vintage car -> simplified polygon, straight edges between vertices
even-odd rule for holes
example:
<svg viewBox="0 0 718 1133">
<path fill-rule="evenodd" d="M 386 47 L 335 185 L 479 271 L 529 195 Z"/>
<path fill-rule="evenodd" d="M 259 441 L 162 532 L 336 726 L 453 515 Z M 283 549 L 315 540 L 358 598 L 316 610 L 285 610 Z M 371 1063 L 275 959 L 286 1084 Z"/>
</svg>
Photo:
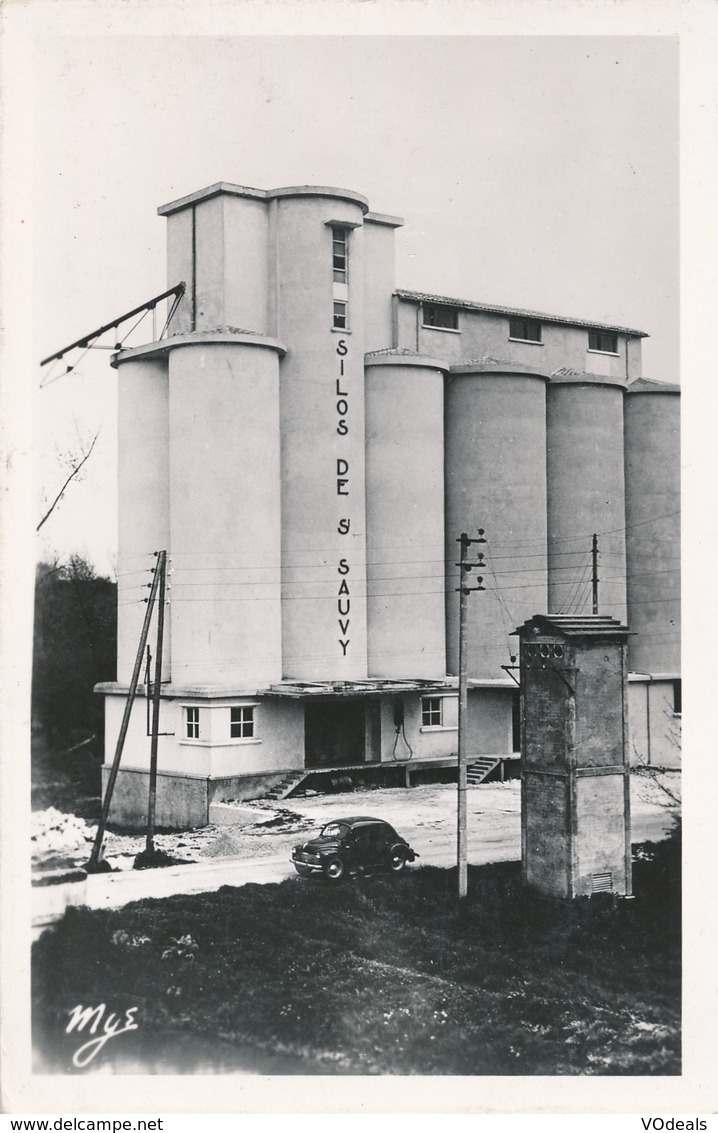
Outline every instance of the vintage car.
<svg viewBox="0 0 718 1133">
<path fill-rule="evenodd" d="M 407 842 L 386 821 L 366 816 L 355 816 L 329 821 L 314 837 L 294 847 L 291 860 L 300 876 L 308 876 L 313 873 L 321 873 L 330 880 L 337 881 L 346 875 L 364 871 L 387 869 L 395 873 L 402 872 L 407 862 L 413 862 L 418 855 Z"/>
</svg>

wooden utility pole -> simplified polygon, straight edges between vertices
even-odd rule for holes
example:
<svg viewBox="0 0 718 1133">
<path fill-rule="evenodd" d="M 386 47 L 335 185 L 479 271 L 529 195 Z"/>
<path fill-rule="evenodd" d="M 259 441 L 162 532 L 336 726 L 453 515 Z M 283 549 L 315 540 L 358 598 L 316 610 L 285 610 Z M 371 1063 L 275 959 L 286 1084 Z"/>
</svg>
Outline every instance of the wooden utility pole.
<svg viewBox="0 0 718 1133">
<path fill-rule="evenodd" d="M 598 535 L 593 533 L 592 542 L 592 613 L 597 616 L 598 613 Z"/>
<path fill-rule="evenodd" d="M 152 699 L 152 725 L 150 763 L 148 816 L 146 840 L 146 853 L 150 858 L 154 853 L 154 841 L 157 782 L 158 743 L 163 650 L 165 593 L 166 571 L 166 551 L 159 552 L 156 574 L 159 578 L 159 587 L 156 654 L 155 663 L 155 676 Z"/>
<path fill-rule="evenodd" d="M 105 793 L 102 810 L 95 840 L 86 868 L 89 873 L 97 871 L 113 793 L 137 688 L 155 600 L 160 578 L 159 570 L 154 569 L 154 576 L 151 584 L 144 621 L 130 684 L 111 769 Z"/>
<path fill-rule="evenodd" d="M 464 576 L 475 567 L 484 567 L 483 556 L 480 552 L 476 563 L 468 563 L 467 558 L 470 544 L 485 542 L 483 529 L 479 529 L 478 538 L 472 539 L 464 532 L 457 540 L 460 544 L 460 567 L 459 656 L 459 687 L 457 833 L 458 894 L 459 902 L 467 895 L 467 736 L 468 714 L 468 661 L 466 644 L 468 607 L 468 596 L 472 591 L 484 590 L 482 577 L 478 577 L 476 587 L 465 586 Z"/>
</svg>

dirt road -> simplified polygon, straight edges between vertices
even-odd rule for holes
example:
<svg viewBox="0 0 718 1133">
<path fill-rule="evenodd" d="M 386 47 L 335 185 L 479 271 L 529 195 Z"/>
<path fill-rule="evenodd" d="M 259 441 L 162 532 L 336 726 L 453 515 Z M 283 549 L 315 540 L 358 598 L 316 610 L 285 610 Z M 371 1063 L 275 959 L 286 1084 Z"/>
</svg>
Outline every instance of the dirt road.
<svg viewBox="0 0 718 1133">
<path fill-rule="evenodd" d="M 224 885 L 276 882 L 295 875 L 289 859 L 292 846 L 328 820 L 344 815 L 365 814 L 389 820 L 419 853 L 419 865 L 452 867 L 456 860 L 456 786 L 443 785 L 402 789 L 372 790 L 289 800 L 279 809 L 256 803 L 257 821 L 251 825 L 215 827 L 199 831 L 159 837 L 165 851 L 193 858 L 193 864 L 145 871 L 132 870 L 132 856 L 141 846 L 141 839 L 125 836 L 110 836 L 107 856 L 119 871 L 88 877 L 82 888 L 68 889 L 68 900 L 98 908 L 120 907 L 142 897 L 163 897 L 178 893 L 210 892 Z M 467 793 L 469 863 L 476 865 L 520 858 L 520 791 L 518 782 L 470 788 Z M 632 782 L 631 819 L 632 841 L 660 841 L 671 828 L 671 816 L 665 805 L 665 797 L 655 783 L 635 776 Z M 37 924 L 53 890 L 34 890 Z"/>
</svg>

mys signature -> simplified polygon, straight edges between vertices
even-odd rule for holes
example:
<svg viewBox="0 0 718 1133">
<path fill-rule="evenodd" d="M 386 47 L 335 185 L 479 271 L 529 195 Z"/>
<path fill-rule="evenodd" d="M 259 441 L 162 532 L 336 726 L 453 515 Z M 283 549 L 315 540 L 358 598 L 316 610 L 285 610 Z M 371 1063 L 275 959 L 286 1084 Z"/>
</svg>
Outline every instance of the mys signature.
<svg viewBox="0 0 718 1133">
<path fill-rule="evenodd" d="M 87 1066 L 108 1040 L 126 1032 L 138 1029 L 138 1024 L 133 1020 L 138 1008 L 133 1007 L 125 1011 L 124 1025 L 121 1016 L 114 1013 L 105 1015 L 107 1005 L 103 1003 L 96 1007 L 85 1007 L 78 1005 L 72 1009 L 65 1033 L 69 1034 L 74 1031 L 95 1036 L 78 1048 L 72 1059 L 73 1065 L 79 1068 Z M 96 1034 L 101 1024 L 103 1028 Z"/>
</svg>

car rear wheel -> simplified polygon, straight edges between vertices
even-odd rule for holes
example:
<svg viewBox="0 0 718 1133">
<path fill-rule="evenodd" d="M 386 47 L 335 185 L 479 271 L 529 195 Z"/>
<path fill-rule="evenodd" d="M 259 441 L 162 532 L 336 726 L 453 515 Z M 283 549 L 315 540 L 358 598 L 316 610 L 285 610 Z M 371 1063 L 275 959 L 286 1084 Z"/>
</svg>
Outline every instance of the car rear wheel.
<svg viewBox="0 0 718 1133">
<path fill-rule="evenodd" d="M 307 877 L 311 875 L 312 870 L 307 866 L 295 863 L 295 868 L 300 877 Z"/>
<path fill-rule="evenodd" d="M 390 852 L 389 864 L 392 872 L 397 873 L 401 872 L 406 867 L 406 854 L 400 849 L 395 849 Z"/>
<path fill-rule="evenodd" d="M 325 866 L 324 869 L 325 876 L 332 881 L 338 881 L 344 876 L 345 870 L 343 862 L 338 858 L 333 858 L 328 861 Z"/>
</svg>

